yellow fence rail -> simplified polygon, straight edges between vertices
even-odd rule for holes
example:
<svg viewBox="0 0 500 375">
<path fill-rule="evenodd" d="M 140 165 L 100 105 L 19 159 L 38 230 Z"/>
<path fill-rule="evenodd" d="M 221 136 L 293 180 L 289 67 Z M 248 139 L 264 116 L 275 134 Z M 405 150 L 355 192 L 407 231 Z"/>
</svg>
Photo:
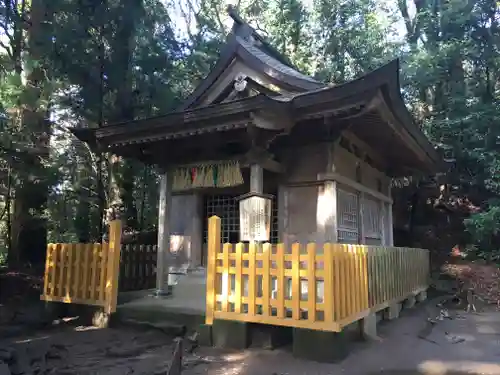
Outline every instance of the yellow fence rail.
<svg viewBox="0 0 500 375">
<path fill-rule="evenodd" d="M 102 306 L 106 313 L 112 313 L 116 311 L 120 260 L 121 222 L 117 220 L 110 223 L 109 243 L 83 244 L 48 244 L 47 249 L 43 293 L 40 299 L 51 302 L 59 302 Z"/>
<path fill-rule="evenodd" d="M 345 326 L 383 308 L 393 300 L 404 299 L 427 288 L 429 273 L 429 256 L 427 250 L 419 249 L 391 248 L 327 243 L 323 245 L 312 243 L 305 245 L 293 244 L 287 249 L 284 244 L 221 244 L 221 232 L 220 219 L 215 216 L 209 219 L 206 309 L 206 324 L 212 324 L 215 319 L 231 320 L 339 332 Z"/>
<path fill-rule="evenodd" d="M 369 305 L 372 310 L 378 311 L 386 307 L 393 301 L 400 301 L 427 289 L 429 284 L 430 276 L 430 262 L 429 251 L 424 249 L 392 247 L 368 247 L 368 253 L 369 299 Z"/>
</svg>

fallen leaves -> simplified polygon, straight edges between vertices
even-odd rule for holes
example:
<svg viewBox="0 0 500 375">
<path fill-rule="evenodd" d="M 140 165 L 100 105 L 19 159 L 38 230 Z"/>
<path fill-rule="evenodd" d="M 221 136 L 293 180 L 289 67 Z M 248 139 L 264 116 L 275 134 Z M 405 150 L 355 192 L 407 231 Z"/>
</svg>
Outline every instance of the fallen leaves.
<svg viewBox="0 0 500 375">
<path fill-rule="evenodd" d="M 441 269 L 444 273 L 456 279 L 461 285 L 465 285 L 473 290 L 476 296 L 485 302 L 493 304 L 500 304 L 500 270 L 496 265 L 492 265 L 470 262 L 462 262 L 459 264 L 447 264 Z"/>
</svg>

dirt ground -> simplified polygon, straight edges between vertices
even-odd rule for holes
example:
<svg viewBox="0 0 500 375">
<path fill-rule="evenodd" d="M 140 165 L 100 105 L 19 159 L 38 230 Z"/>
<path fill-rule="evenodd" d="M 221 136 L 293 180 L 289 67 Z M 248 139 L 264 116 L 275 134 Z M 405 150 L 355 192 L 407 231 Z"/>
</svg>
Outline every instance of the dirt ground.
<svg viewBox="0 0 500 375">
<path fill-rule="evenodd" d="M 430 332 L 422 335 L 429 314 L 440 311 L 431 304 L 429 308 L 421 307 L 406 311 L 400 319 L 383 324 L 379 330 L 380 340 L 373 342 L 362 342 L 354 344 L 350 356 L 340 364 L 322 364 L 292 358 L 290 348 L 271 351 L 252 349 L 241 351 L 227 351 L 210 348 L 197 348 L 192 352 L 184 352 L 184 375 L 208 374 L 213 375 L 345 375 L 458 375 L 471 374 L 500 375 L 500 314 L 492 309 L 485 309 L 476 314 L 450 310 L 450 318 L 439 321 Z M 36 277 L 11 275 L 9 280 L 0 279 L 0 375 L 77 374 L 141 374 L 145 375 L 165 374 L 172 355 L 175 339 L 157 330 L 141 330 L 129 328 L 99 329 L 79 325 L 74 321 L 61 321 L 56 326 L 44 319 L 42 305 L 36 298 L 9 298 L 21 291 L 26 296 L 38 296 Z"/>
<path fill-rule="evenodd" d="M 412 311 L 396 321 L 384 324 L 380 331 L 381 341 L 355 344 L 349 357 L 340 364 L 321 364 L 293 358 L 289 348 L 271 351 L 252 349 L 241 351 L 226 351 L 210 348 L 198 348 L 192 353 L 185 353 L 183 375 L 207 374 L 214 375 L 324 375 L 418 375 L 422 374 L 457 375 L 471 374 L 500 375 L 500 313 L 486 310 L 477 314 L 449 313 L 453 319 L 440 321 L 425 339 L 418 338 L 428 314 L 421 308 Z M 0 362 L 9 363 L 10 374 L 165 374 L 173 351 L 173 338 L 158 331 L 133 330 L 129 328 L 113 329 L 95 329 L 91 327 L 78 327 L 69 324 L 31 334 L 0 340 Z M 0 375 L 4 374 L 0 364 Z"/>
<path fill-rule="evenodd" d="M 22 272 L 8 272 L 4 270 L 0 275 L 0 375 L 89 374 L 164 374 L 170 361 L 174 339 L 158 331 L 149 331 L 129 329 L 99 329 L 89 326 L 80 326 L 78 320 L 70 318 L 53 321 L 40 299 L 42 280 L 36 273 L 29 270 Z"/>
<path fill-rule="evenodd" d="M 162 374 L 166 371 L 172 350 L 172 339 L 165 336 L 158 332 L 149 332 L 129 330 L 101 329 L 95 329 L 91 327 L 69 327 L 58 328 L 31 335 L 17 337 L 0 342 L 0 359 L 7 363 L 12 374 L 76 374 Z"/>
</svg>

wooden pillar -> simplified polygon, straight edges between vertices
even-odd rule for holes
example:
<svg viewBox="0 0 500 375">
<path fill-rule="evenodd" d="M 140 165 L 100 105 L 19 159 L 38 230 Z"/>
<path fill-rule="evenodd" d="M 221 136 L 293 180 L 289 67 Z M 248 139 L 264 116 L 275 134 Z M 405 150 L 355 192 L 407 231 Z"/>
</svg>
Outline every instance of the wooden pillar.
<svg viewBox="0 0 500 375">
<path fill-rule="evenodd" d="M 168 280 L 169 270 L 170 244 L 170 232 L 169 211 L 171 208 L 172 184 L 171 175 L 165 171 L 161 176 L 160 184 L 158 224 L 158 240 L 157 263 L 156 296 L 163 296 L 169 294 Z"/>
<path fill-rule="evenodd" d="M 198 193 L 193 196 L 193 210 L 194 210 L 192 219 L 191 228 L 191 266 L 194 267 L 202 266 L 203 254 L 203 198 L 201 194 Z"/>
<path fill-rule="evenodd" d="M 328 206 L 326 207 L 321 207 L 321 204 L 317 207 L 317 212 L 322 212 L 322 215 L 326 216 L 326 220 L 324 220 L 322 231 L 324 231 L 324 239 L 323 237 L 324 242 L 331 242 L 335 243 L 338 242 L 338 235 L 337 212 L 337 185 L 336 181 L 325 181 L 323 188 L 323 195 Z M 321 203 L 319 200 L 318 199 L 318 203 Z"/>
<path fill-rule="evenodd" d="M 365 230 L 364 223 L 364 217 L 365 213 L 364 211 L 365 193 L 363 192 L 358 192 L 358 223 L 359 243 L 362 244 L 366 244 Z"/>
<path fill-rule="evenodd" d="M 389 246 L 388 241 L 387 235 L 388 215 L 386 211 L 387 211 L 387 203 L 384 201 L 380 201 L 379 204 L 379 216 L 380 220 L 381 236 L 381 244 L 384 246 Z"/>
<path fill-rule="evenodd" d="M 279 185 L 278 190 L 278 197 L 277 201 L 278 207 L 278 226 L 279 242 L 285 243 L 285 246 L 287 246 L 285 242 L 286 242 L 288 231 L 288 190 L 284 185 Z"/>
<path fill-rule="evenodd" d="M 251 164 L 250 169 L 250 192 L 254 193 L 258 193 L 262 194 L 263 192 L 263 169 L 261 165 L 257 164 Z"/>
<path fill-rule="evenodd" d="M 392 202 L 387 204 L 387 219 L 388 231 L 387 246 L 394 246 L 393 231 L 394 231 L 393 222 L 393 204 Z M 391 187 L 391 182 L 389 182 L 388 191 L 388 195 L 391 199 L 392 198 Z"/>
<path fill-rule="evenodd" d="M 107 266 L 107 281 L 105 293 L 106 298 L 105 311 L 106 314 L 110 314 L 116 312 L 117 301 L 120 264 L 121 241 L 122 233 L 122 226 L 120 220 L 115 220 L 109 223 L 109 252 L 107 260 L 107 265 L 102 264 L 102 267 Z"/>
<path fill-rule="evenodd" d="M 322 199 L 318 199 L 317 214 L 317 224 L 318 234 L 323 237 L 321 241 L 337 243 L 338 241 L 338 222 L 337 212 L 338 214 L 337 203 L 338 198 L 337 189 L 337 183 L 334 179 L 325 181 L 321 192 L 317 193 L 322 195 Z M 337 146 L 337 142 L 331 142 L 326 145 L 327 149 L 327 157 L 326 174 L 332 173 L 336 173 L 335 156 L 335 150 Z"/>
<path fill-rule="evenodd" d="M 357 211 L 358 223 L 358 244 L 365 244 L 366 240 L 364 224 L 364 219 L 365 211 L 364 213 L 365 194 L 364 192 L 357 190 L 356 195 L 357 195 L 358 213 Z M 359 160 L 356 164 L 356 182 L 362 185 L 363 179 L 363 170 L 361 166 L 361 162 Z"/>
</svg>

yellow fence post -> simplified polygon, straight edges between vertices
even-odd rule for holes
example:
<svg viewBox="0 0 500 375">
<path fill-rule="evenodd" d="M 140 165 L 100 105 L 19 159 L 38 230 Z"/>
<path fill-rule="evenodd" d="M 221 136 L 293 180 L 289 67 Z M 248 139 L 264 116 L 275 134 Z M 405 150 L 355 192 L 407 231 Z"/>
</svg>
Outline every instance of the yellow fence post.
<svg viewBox="0 0 500 375">
<path fill-rule="evenodd" d="M 106 299 L 105 311 L 108 315 L 116 311 L 118 288 L 121 244 L 121 220 L 115 220 L 110 222 L 109 235 L 109 241 L 107 261 L 107 265 L 103 264 L 102 267 L 107 267 L 106 276 L 106 293 L 105 291 Z"/>
<path fill-rule="evenodd" d="M 220 218 L 216 216 L 211 216 L 208 221 L 208 247 L 207 272 L 206 295 L 206 316 L 205 323 L 208 325 L 212 325 L 213 323 L 216 300 L 215 280 L 216 272 L 217 253 L 220 252 L 221 240 L 221 222 Z"/>
<path fill-rule="evenodd" d="M 54 287 L 54 271 L 53 273 L 54 266 L 53 257 L 54 249 L 55 245 L 50 243 L 47 245 L 45 266 L 44 283 L 43 296 L 52 296 Z"/>
<path fill-rule="evenodd" d="M 325 308 L 324 317 L 325 321 L 329 324 L 333 324 L 335 320 L 335 308 L 337 307 L 334 303 L 335 294 L 334 287 L 334 261 L 332 243 L 325 243 L 323 249 L 324 259 L 323 263 L 324 275 L 324 300 Z"/>
</svg>

